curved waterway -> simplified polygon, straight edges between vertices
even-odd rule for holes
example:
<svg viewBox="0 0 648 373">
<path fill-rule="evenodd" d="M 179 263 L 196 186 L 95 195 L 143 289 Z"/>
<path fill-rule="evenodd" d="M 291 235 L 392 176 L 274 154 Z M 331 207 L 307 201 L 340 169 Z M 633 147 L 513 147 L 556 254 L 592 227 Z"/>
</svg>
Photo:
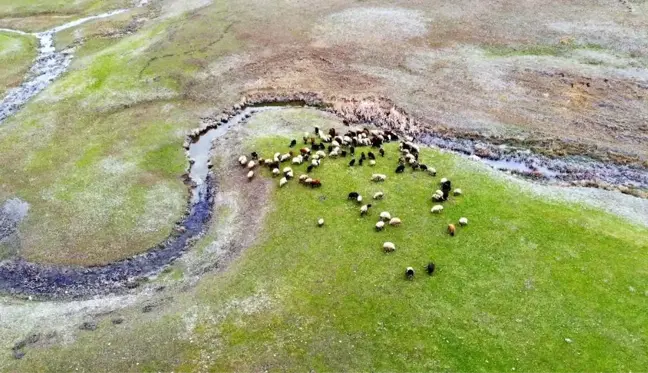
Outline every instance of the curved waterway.
<svg viewBox="0 0 648 373">
<path fill-rule="evenodd" d="M 8 117 L 16 113 L 32 98 L 47 87 L 62 74 L 67 70 L 72 60 L 72 54 L 73 50 L 57 51 L 54 45 L 54 35 L 58 32 L 78 26 L 89 21 L 110 17 L 127 11 L 128 9 L 117 10 L 93 16 L 82 18 L 51 29 L 43 32 L 35 33 L 27 33 L 19 30 L 5 29 L 0 28 L 1 31 L 25 35 L 31 35 L 37 37 L 39 41 L 38 55 L 26 76 L 24 82 L 19 86 L 8 90 L 5 96 L 0 103 L 0 124 Z"/>
</svg>

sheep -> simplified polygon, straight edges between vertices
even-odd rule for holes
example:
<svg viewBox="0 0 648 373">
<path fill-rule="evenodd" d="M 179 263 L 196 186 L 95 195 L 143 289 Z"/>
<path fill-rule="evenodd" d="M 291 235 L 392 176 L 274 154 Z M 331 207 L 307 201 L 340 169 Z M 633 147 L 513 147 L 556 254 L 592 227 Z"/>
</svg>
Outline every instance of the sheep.
<svg viewBox="0 0 648 373">
<path fill-rule="evenodd" d="M 355 148 L 356 147 L 352 146 L 350 148 L 350 154 L 353 155 L 355 154 Z"/>
<path fill-rule="evenodd" d="M 284 154 L 279 157 L 279 161 L 283 163 L 284 162 L 291 158 L 291 154 L 289 153 L 285 153 L 287 154 Z"/>
<path fill-rule="evenodd" d="M 432 207 L 431 212 L 434 213 L 441 213 L 443 209 L 443 206 L 439 205 L 436 205 Z"/>
<path fill-rule="evenodd" d="M 326 153 L 322 150 L 320 150 L 316 152 L 316 155 L 320 158 L 324 158 L 326 157 Z"/>
<path fill-rule="evenodd" d="M 354 200 L 358 198 L 359 197 L 359 193 L 355 192 L 350 192 L 348 195 L 348 199 L 350 200 Z"/>
<path fill-rule="evenodd" d="M 340 145 L 340 144 L 337 140 L 333 140 L 331 143 L 332 146 L 335 147 L 339 147 Z"/>
<path fill-rule="evenodd" d="M 456 189 L 455 189 L 453 193 L 455 195 L 453 196 L 458 196 L 462 195 L 462 190 L 458 188 Z"/>
<path fill-rule="evenodd" d="M 429 170 L 428 169 L 428 166 L 424 164 L 419 164 L 419 166 L 420 170 L 425 171 Z"/>
<path fill-rule="evenodd" d="M 385 152 L 383 148 L 382 147 L 381 149 L 380 147 L 379 152 L 382 158 L 383 156 L 384 158 Z"/>
<path fill-rule="evenodd" d="M 300 174 L 299 181 L 301 183 L 303 183 L 310 177 L 306 174 L 302 174 L 301 176 Z"/>
<path fill-rule="evenodd" d="M 385 225 L 384 221 L 378 221 L 375 226 L 376 230 L 379 231 L 383 230 Z"/>
<path fill-rule="evenodd" d="M 360 158 L 361 160 L 365 160 L 367 158 L 364 152 L 361 152 L 361 156 Z"/>
<path fill-rule="evenodd" d="M 280 162 L 281 153 L 278 153 L 278 152 L 274 154 L 273 159 L 276 162 Z"/>
<path fill-rule="evenodd" d="M 430 166 L 427 170 L 428 174 L 432 176 L 436 176 L 437 172 L 435 168 L 431 167 Z"/>
<path fill-rule="evenodd" d="M 373 195 L 373 199 L 378 200 L 382 199 L 384 197 L 384 193 L 382 192 L 377 192 Z"/>
<path fill-rule="evenodd" d="M 386 252 L 392 252 L 396 250 L 395 244 L 391 242 L 385 242 L 383 245 L 383 250 Z"/>
<path fill-rule="evenodd" d="M 405 273 L 406 277 L 408 280 L 412 280 L 413 279 L 415 274 L 415 270 L 411 267 L 407 267 Z"/>
<path fill-rule="evenodd" d="M 285 177 L 288 179 L 292 179 L 294 176 L 292 169 L 291 171 L 285 173 Z"/>
<path fill-rule="evenodd" d="M 371 178 L 371 181 L 380 182 L 385 181 L 387 177 L 386 175 L 382 174 L 373 174 Z"/>
<path fill-rule="evenodd" d="M 363 205 L 360 209 L 360 213 L 362 217 L 368 213 L 368 209 L 373 206 L 370 204 L 366 204 L 368 205 Z"/>
<path fill-rule="evenodd" d="M 342 157 L 346 157 L 347 155 L 347 151 L 345 150 L 341 150 L 340 156 L 341 155 Z"/>
<path fill-rule="evenodd" d="M 465 217 L 461 217 L 459 220 L 459 224 L 462 226 L 466 226 L 468 223 L 468 219 Z"/>
<path fill-rule="evenodd" d="M 450 236 L 455 236 L 456 229 L 454 224 L 449 224 L 448 227 L 448 232 Z"/>
<path fill-rule="evenodd" d="M 282 172 L 285 174 L 285 173 L 292 172 L 292 168 L 290 167 L 287 167 L 283 168 Z"/>
<path fill-rule="evenodd" d="M 319 159 L 314 159 L 311 161 L 311 165 L 314 167 L 318 167 L 320 164 L 320 163 Z"/>
<path fill-rule="evenodd" d="M 427 266 L 426 265 L 426 270 L 429 275 L 432 275 L 434 273 L 436 265 L 432 262 L 429 262 Z"/>
<path fill-rule="evenodd" d="M 444 177 L 444 178 L 441 179 L 440 182 L 441 185 L 447 182 L 448 180 L 448 179 Z"/>
<path fill-rule="evenodd" d="M 403 173 L 405 169 L 405 166 L 403 164 L 399 164 L 399 167 L 398 165 L 395 171 L 395 173 Z"/>
<path fill-rule="evenodd" d="M 309 134 L 310 136 L 309 132 L 304 132 L 304 134 L 303 138 L 304 144 L 307 144 L 308 142 Z"/>
<path fill-rule="evenodd" d="M 352 167 L 353 167 L 356 161 L 355 158 L 353 159 L 349 162 L 349 166 Z"/>
<path fill-rule="evenodd" d="M 273 176 L 278 176 L 280 174 L 280 170 L 278 168 L 274 168 L 272 171 Z"/>
<path fill-rule="evenodd" d="M 324 225 L 324 219 L 322 218 L 320 218 L 317 223 L 318 223 L 318 226 L 321 227 Z"/>
<path fill-rule="evenodd" d="M 289 146 L 291 148 L 295 146 L 297 142 L 295 139 L 292 139 Z"/>
<path fill-rule="evenodd" d="M 389 219 L 389 225 L 394 226 L 400 226 L 401 222 L 401 219 L 396 217 Z"/>
<path fill-rule="evenodd" d="M 243 166 L 245 166 L 247 163 L 247 157 L 245 155 L 241 155 L 238 159 L 238 162 Z"/>
<path fill-rule="evenodd" d="M 307 168 L 307 172 L 310 173 L 311 173 L 311 172 L 315 166 L 311 164 L 311 166 L 310 164 Z"/>
<path fill-rule="evenodd" d="M 312 183 L 313 179 L 309 177 L 310 178 L 305 179 L 304 182 L 305 185 L 310 185 Z"/>
<path fill-rule="evenodd" d="M 282 177 L 280 180 L 279 185 L 279 187 L 283 187 L 288 181 L 286 177 Z"/>
<path fill-rule="evenodd" d="M 319 135 L 319 131 L 320 131 L 319 127 L 315 126 L 315 135 Z"/>
<path fill-rule="evenodd" d="M 358 195 L 356 199 L 357 202 L 360 203 L 362 202 L 363 198 L 361 195 Z"/>
<path fill-rule="evenodd" d="M 300 149 L 300 153 L 303 155 L 308 154 L 310 153 L 310 149 L 306 147 Z"/>
<path fill-rule="evenodd" d="M 391 216 L 389 212 L 385 211 L 384 211 L 380 213 L 380 219 L 382 219 L 384 221 L 389 221 L 391 220 Z"/>
<path fill-rule="evenodd" d="M 333 158 L 336 158 L 339 154 L 339 148 L 335 148 L 334 150 L 329 153 L 329 156 Z"/>
<path fill-rule="evenodd" d="M 252 179 L 254 175 L 254 170 L 253 172 L 252 170 L 248 172 L 247 176 L 248 180 L 252 180 Z"/>
<path fill-rule="evenodd" d="M 358 162 L 358 165 L 360 166 L 364 165 L 363 164 L 364 159 L 362 158 L 360 158 Z"/>
<path fill-rule="evenodd" d="M 321 181 L 318 179 L 313 179 L 310 183 L 310 184 L 312 188 L 321 187 L 322 185 Z"/>
<path fill-rule="evenodd" d="M 270 166 L 273 162 L 273 160 L 269 158 L 264 160 L 264 164 Z"/>
<path fill-rule="evenodd" d="M 374 166 L 376 165 L 376 161 L 374 160 L 370 160 L 369 163 L 370 166 Z"/>
<path fill-rule="evenodd" d="M 302 164 L 303 160 L 303 157 L 300 155 L 293 158 L 292 159 L 292 164 L 298 165 Z"/>
<path fill-rule="evenodd" d="M 371 160 L 375 160 L 375 156 L 373 152 L 368 152 L 368 158 Z"/>
<path fill-rule="evenodd" d="M 444 200 L 444 196 L 442 191 L 441 190 L 437 190 L 432 196 L 432 200 L 436 202 L 441 202 Z"/>
<path fill-rule="evenodd" d="M 257 160 L 259 157 L 257 152 L 253 151 L 251 154 L 251 158 L 254 160 Z"/>
</svg>

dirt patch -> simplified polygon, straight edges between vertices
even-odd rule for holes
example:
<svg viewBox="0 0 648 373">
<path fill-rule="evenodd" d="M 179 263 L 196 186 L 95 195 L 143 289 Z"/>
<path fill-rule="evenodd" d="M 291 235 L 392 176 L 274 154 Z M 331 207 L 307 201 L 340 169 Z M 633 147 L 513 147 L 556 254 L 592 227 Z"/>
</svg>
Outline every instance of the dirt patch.
<svg viewBox="0 0 648 373">
<path fill-rule="evenodd" d="M 0 208 L 0 244 L 11 236 L 16 233 L 19 224 L 27 215 L 29 208 L 29 204 L 26 202 L 18 198 L 13 198 L 4 202 Z"/>
</svg>

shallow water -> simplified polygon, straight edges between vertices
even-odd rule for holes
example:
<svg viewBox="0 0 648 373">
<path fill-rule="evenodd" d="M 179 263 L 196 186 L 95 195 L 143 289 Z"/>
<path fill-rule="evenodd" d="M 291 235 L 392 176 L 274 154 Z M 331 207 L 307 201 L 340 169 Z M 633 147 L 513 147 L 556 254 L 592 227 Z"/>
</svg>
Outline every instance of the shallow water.
<svg viewBox="0 0 648 373">
<path fill-rule="evenodd" d="M 39 42 L 38 54 L 34 62 L 26 76 L 25 81 L 19 86 L 8 90 L 5 96 L 0 103 L 0 123 L 21 109 L 28 101 L 47 87 L 57 78 L 66 71 L 72 60 L 72 50 L 66 51 L 56 51 L 54 44 L 54 36 L 57 32 L 78 26 L 89 21 L 113 16 L 127 11 L 127 9 L 121 9 L 97 15 L 78 19 L 46 31 L 32 34 L 26 33 L 18 30 L 4 29 L 0 29 L 1 31 L 17 33 L 23 35 L 33 35 L 38 38 Z"/>
</svg>

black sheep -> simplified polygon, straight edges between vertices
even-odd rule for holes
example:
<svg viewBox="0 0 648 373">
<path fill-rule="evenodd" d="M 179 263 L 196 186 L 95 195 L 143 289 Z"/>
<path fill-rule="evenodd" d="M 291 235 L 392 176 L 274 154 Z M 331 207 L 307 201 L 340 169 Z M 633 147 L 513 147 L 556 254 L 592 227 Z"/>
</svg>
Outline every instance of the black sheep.
<svg viewBox="0 0 648 373">
<path fill-rule="evenodd" d="M 332 139 L 333 138 L 336 136 L 336 130 L 333 128 L 329 129 L 329 132 L 328 132 Z"/>
<path fill-rule="evenodd" d="M 353 155 L 355 154 L 355 148 L 356 147 L 352 146 L 350 148 L 350 154 Z"/>
<path fill-rule="evenodd" d="M 318 135 L 319 135 L 319 127 L 316 126 L 315 129 L 315 134 Z"/>
<path fill-rule="evenodd" d="M 253 152 L 252 151 L 251 156 L 253 160 L 257 160 L 258 158 L 258 154 L 257 152 Z"/>
<path fill-rule="evenodd" d="M 347 151 L 346 150 L 342 150 L 341 152 L 341 156 L 344 157 L 348 156 L 347 155 Z"/>
<path fill-rule="evenodd" d="M 312 164 L 308 166 L 307 169 L 307 173 L 309 173 L 313 170 L 314 166 L 314 164 L 313 166 Z"/>
<path fill-rule="evenodd" d="M 375 156 L 374 153 L 370 152 L 368 152 L 368 158 L 371 160 L 375 160 Z"/>
<path fill-rule="evenodd" d="M 364 152 L 362 152 L 361 155 L 361 157 L 359 157 L 363 160 L 366 159 L 366 156 Z"/>
<path fill-rule="evenodd" d="M 414 277 L 415 272 L 413 268 L 411 267 L 407 267 L 405 274 L 407 279 L 410 280 L 412 280 Z"/>
<path fill-rule="evenodd" d="M 333 146 L 331 145 L 328 146 L 328 151 L 329 153 L 333 151 Z"/>
<path fill-rule="evenodd" d="M 379 152 L 382 157 L 384 157 L 385 153 L 384 149 L 382 147 L 381 149 L 380 147 Z"/>
<path fill-rule="evenodd" d="M 358 162 L 359 166 L 362 166 L 363 164 L 364 158 L 360 158 Z"/>
<path fill-rule="evenodd" d="M 291 140 L 289 147 L 291 148 L 295 146 L 297 142 L 294 138 L 293 140 Z"/>
<path fill-rule="evenodd" d="M 354 159 L 356 158 L 352 159 L 349 163 L 349 166 L 352 166 L 350 167 L 354 166 L 356 160 Z"/>
<path fill-rule="evenodd" d="M 357 200 L 357 199 L 359 195 L 360 194 L 356 192 L 352 192 L 348 194 L 348 199 L 351 200 Z"/>
<path fill-rule="evenodd" d="M 433 262 L 429 262 L 426 268 L 428 274 L 431 275 L 434 273 L 435 269 L 435 264 Z"/>
<path fill-rule="evenodd" d="M 424 164 L 420 164 L 419 166 L 422 171 L 426 171 L 428 170 L 428 166 Z"/>
<path fill-rule="evenodd" d="M 419 163 L 415 161 L 415 162 L 411 164 L 412 169 L 415 170 L 419 169 L 420 166 Z"/>
<path fill-rule="evenodd" d="M 446 181 L 442 183 L 442 187 L 443 197 L 444 200 L 447 200 L 450 192 L 451 190 L 451 182 L 450 180 L 446 180 Z"/>
<path fill-rule="evenodd" d="M 401 164 L 396 168 L 395 173 L 403 173 L 405 169 L 405 166 L 402 164 Z"/>
</svg>

